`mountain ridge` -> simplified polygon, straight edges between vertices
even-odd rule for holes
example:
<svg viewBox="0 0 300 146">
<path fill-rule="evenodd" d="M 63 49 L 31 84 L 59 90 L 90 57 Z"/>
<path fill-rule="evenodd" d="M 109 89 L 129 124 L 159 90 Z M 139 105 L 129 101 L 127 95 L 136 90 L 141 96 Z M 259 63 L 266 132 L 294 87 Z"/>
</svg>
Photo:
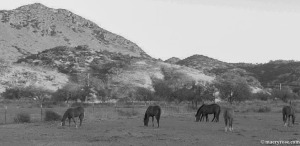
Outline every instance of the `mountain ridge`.
<svg viewBox="0 0 300 146">
<path fill-rule="evenodd" d="M 31 54 L 35 54 L 41 51 L 59 46 L 68 46 L 72 47 L 82 45 L 88 45 L 93 50 L 107 50 L 113 52 L 119 52 L 123 54 L 128 54 L 132 56 L 147 58 L 152 58 L 141 49 L 138 45 L 120 36 L 103 29 L 93 22 L 64 9 L 53 9 L 39 3 L 35 3 L 33 4 L 25 5 L 12 10 L 0 10 L 0 31 L 2 32 L 0 35 L 0 48 L 1 46 L 0 54 L 7 54 L 5 55 L 0 55 L 0 58 L 11 61 L 15 61 L 24 56 Z"/>
</svg>

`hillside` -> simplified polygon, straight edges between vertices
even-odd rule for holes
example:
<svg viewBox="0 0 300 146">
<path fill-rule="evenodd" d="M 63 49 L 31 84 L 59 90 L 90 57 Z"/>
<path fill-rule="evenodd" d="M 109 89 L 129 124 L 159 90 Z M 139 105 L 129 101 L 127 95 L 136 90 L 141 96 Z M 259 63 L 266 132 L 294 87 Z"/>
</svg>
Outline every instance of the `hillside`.
<svg viewBox="0 0 300 146">
<path fill-rule="evenodd" d="M 91 84 L 100 84 L 94 82 L 96 81 L 106 85 L 110 87 L 107 87 L 120 93 L 119 97 L 123 97 L 133 90 L 138 87 L 148 88 L 149 90 L 153 90 L 153 82 L 157 80 L 163 80 L 173 82 L 181 82 L 179 83 L 194 81 L 201 83 L 210 82 L 214 79 L 214 77 L 206 75 L 202 72 L 198 70 L 187 67 L 171 64 L 156 60 L 140 58 L 107 51 L 94 51 L 87 46 L 80 46 L 74 47 L 61 46 L 46 50 L 36 54 L 30 55 L 17 61 L 18 64 L 29 64 L 35 66 L 41 66 L 55 69 L 69 76 L 72 82 L 77 82 L 81 84 L 87 81 L 86 75 L 89 74 Z M 173 78 L 167 78 L 171 76 Z"/>
<path fill-rule="evenodd" d="M 9 65 L 1 63 L 0 64 L 0 93 L 5 92 L 6 88 L 15 87 L 22 87 L 33 86 L 39 88 L 41 88 L 54 92 L 59 88 L 63 87 L 69 80 L 68 76 L 64 74 L 60 73 L 55 70 L 51 70 L 39 67 L 35 67 L 24 65 Z"/>
<path fill-rule="evenodd" d="M 253 65 L 236 65 L 237 67 L 245 69 L 248 72 L 252 73 L 253 76 L 259 80 L 264 87 L 278 87 L 280 83 L 281 84 L 284 85 L 288 85 L 292 87 L 299 87 L 300 85 L 300 62 L 292 61 L 288 61 L 278 60 L 276 61 L 270 61 L 269 63 Z"/>
<path fill-rule="evenodd" d="M 103 29 L 96 24 L 77 15 L 67 10 L 61 9 L 53 9 L 38 3 L 26 5 L 13 10 L 4 10 L 0 11 L 0 52 L 0 58 L 9 61 L 15 61 L 20 58 L 26 56 L 59 46 L 68 46 L 72 47 L 80 45 L 86 45 L 94 51 L 106 50 L 112 52 L 118 52 L 123 54 L 127 54 L 131 56 L 150 58 L 141 48 L 134 43 L 120 36 Z"/>
<path fill-rule="evenodd" d="M 202 55 L 193 55 L 177 62 L 176 64 L 185 66 L 197 69 L 199 70 L 208 71 L 215 68 L 225 68 L 232 67 L 232 65 L 228 63 L 223 62 L 209 57 Z"/>
<path fill-rule="evenodd" d="M 173 58 L 170 58 L 164 61 L 164 62 L 172 64 L 176 64 L 177 62 L 181 60 L 182 59 L 175 57 L 171 57 Z"/>
</svg>

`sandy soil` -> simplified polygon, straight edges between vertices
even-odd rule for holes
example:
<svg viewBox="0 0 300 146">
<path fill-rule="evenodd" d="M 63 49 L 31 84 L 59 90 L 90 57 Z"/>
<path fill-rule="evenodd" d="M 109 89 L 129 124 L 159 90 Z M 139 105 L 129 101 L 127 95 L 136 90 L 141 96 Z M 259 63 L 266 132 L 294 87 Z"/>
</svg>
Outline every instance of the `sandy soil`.
<svg viewBox="0 0 300 146">
<path fill-rule="evenodd" d="M 44 145 L 48 146 L 61 145 L 99 145 L 103 146 L 110 145 L 117 146 L 136 145 L 140 146 L 145 145 L 163 145 L 178 146 L 193 145 L 212 146 L 216 145 L 229 146 L 231 145 L 236 146 L 248 146 L 261 145 L 260 140 L 300 140 L 300 127 L 298 123 L 292 127 L 283 127 L 283 124 L 280 113 L 237 113 L 234 122 L 234 132 L 224 132 L 224 120 L 220 115 L 220 122 L 194 122 L 193 114 L 179 114 L 175 116 L 166 115 L 162 116 L 160 128 L 143 126 L 142 115 L 131 118 L 125 118 L 101 120 L 97 118 L 92 119 L 88 118 L 84 121 L 83 126 L 76 129 L 73 123 L 70 128 L 69 126 L 61 127 L 59 122 L 37 122 L 26 124 L 12 124 L 0 125 L 0 141 L 1 145 L 17 146 L 20 145 Z M 299 118 L 295 120 L 300 121 Z"/>
</svg>

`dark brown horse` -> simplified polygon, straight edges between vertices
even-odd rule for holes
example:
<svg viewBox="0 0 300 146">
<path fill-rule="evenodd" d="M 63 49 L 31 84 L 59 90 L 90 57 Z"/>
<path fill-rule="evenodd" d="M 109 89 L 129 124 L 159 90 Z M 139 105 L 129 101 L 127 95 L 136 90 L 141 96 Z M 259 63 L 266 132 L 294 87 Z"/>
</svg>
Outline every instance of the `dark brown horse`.
<svg viewBox="0 0 300 146">
<path fill-rule="evenodd" d="M 292 118 L 292 124 L 296 123 L 295 122 L 295 111 L 293 107 L 291 106 L 284 106 L 282 110 L 284 125 L 285 126 L 291 125 L 290 124 L 290 118 Z M 287 122 L 288 119 L 288 124 Z"/>
<path fill-rule="evenodd" d="M 218 122 L 219 120 L 219 115 L 221 110 L 219 109 L 221 109 L 219 105 L 217 104 L 212 104 L 208 105 L 204 104 L 200 107 L 199 108 L 195 116 L 196 117 L 196 121 L 197 123 L 200 119 L 201 122 L 204 115 L 206 117 L 206 121 L 208 121 L 208 114 L 214 114 L 214 118 L 212 119 L 212 123 L 213 121 Z"/>
<path fill-rule="evenodd" d="M 76 125 L 75 117 L 79 117 L 80 121 L 80 125 L 81 127 L 84 116 L 84 108 L 82 107 L 74 107 L 76 108 L 71 108 L 67 109 L 62 118 L 61 123 L 62 121 L 61 125 L 63 126 L 65 125 L 65 121 L 68 117 L 69 122 L 69 126 L 70 126 L 71 120 L 72 118 L 74 122 L 77 129 L 77 123 Z"/>
<path fill-rule="evenodd" d="M 144 126 L 148 126 L 149 118 L 150 117 L 152 117 L 152 124 L 154 128 L 154 117 L 156 118 L 158 126 L 159 128 L 159 122 L 161 114 L 161 110 L 160 106 L 156 105 L 154 106 L 149 106 L 146 111 L 145 113 L 144 120 Z"/>
<path fill-rule="evenodd" d="M 229 129 L 229 131 L 233 131 L 233 127 L 232 124 L 233 126 L 234 111 L 232 108 L 223 108 L 224 112 L 223 114 L 224 118 L 225 126 L 225 132 L 227 132 L 228 127 Z"/>
</svg>

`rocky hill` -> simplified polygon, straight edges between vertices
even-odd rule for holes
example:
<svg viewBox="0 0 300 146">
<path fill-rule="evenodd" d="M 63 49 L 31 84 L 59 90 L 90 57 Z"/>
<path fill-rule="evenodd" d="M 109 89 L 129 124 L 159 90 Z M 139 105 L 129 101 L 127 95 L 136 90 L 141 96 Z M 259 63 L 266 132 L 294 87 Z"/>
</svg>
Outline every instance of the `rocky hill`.
<svg viewBox="0 0 300 146">
<path fill-rule="evenodd" d="M 151 58 L 139 46 L 121 36 L 115 34 L 103 29 L 96 24 L 77 15 L 67 10 L 61 9 L 55 9 L 49 8 L 39 3 L 22 6 L 13 10 L 4 10 L 0 11 L 0 58 L 9 61 L 15 61 L 20 58 L 26 56 L 59 46 L 68 46 L 72 47 L 80 45 L 86 45 L 94 51 L 106 50 L 112 52 L 116 52 L 133 56 L 147 58 Z"/>
<path fill-rule="evenodd" d="M 62 73 L 57 72 L 57 70 L 47 69 L 36 66 L 35 67 L 26 65 L 11 65 L 0 63 L 0 93 L 4 92 L 7 88 L 14 87 L 22 87 L 33 86 L 54 92 L 59 88 L 62 88 L 69 80 L 68 76 Z"/>
<path fill-rule="evenodd" d="M 40 66 L 54 69 L 69 76 L 70 81 L 81 84 L 87 82 L 87 74 L 89 74 L 89 80 L 90 84 L 106 84 L 111 90 L 115 90 L 117 94 L 120 93 L 119 97 L 127 96 L 127 93 L 133 90 L 137 87 L 142 87 L 150 90 L 154 90 L 153 87 L 154 81 L 159 80 L 163 80 L 172 82 L 176 82 L 179 84 L 186 82 L 194 81 L 201 83 L 211 82 L 214 78 L 214 77 L 206 75 L 201 71 L 187 67 L 171 64 L 156 60 L 137 57 L 106 51 L 94 51 L 87 46 L 80 46 L 74 47 L 60 46 L 51 49 L 45 50 L 39 53 L 28 56 L 17 61 L 18 64 L 29 64 L 33 66 Z"/>
<path fill-rule="evenodd" d="M 277 86 L 279 88 L 279 84 L 286 85 L 287 85 L 293 88 L 300 88 L 300 62 L 296 61 L 276 60 L 278 61 L 270 61 L 269 63 L 253 65 L 237 64 L 236 66 L 245 70 L 250 73 L 261 82 L 261 84 L 265 87 L 269 87 L 273 88 Z"/>
<path fill-rule="evenodd" d="M 173 58 L 170 58 L 164 61 L 167 63 L 175 64 L 182 59 L 175 57 L 171 57 Z"/>
<path fill-rule="evenodd" d="M 199 70 L 208 71 L 215 68 L 225 68 L 232 67 L 232 65 L 228 63 L 217 60 L 203 55 L 193 55 L 177 62 L 176 64 L 185 66 L 197 69 Z"/>
</svg>

